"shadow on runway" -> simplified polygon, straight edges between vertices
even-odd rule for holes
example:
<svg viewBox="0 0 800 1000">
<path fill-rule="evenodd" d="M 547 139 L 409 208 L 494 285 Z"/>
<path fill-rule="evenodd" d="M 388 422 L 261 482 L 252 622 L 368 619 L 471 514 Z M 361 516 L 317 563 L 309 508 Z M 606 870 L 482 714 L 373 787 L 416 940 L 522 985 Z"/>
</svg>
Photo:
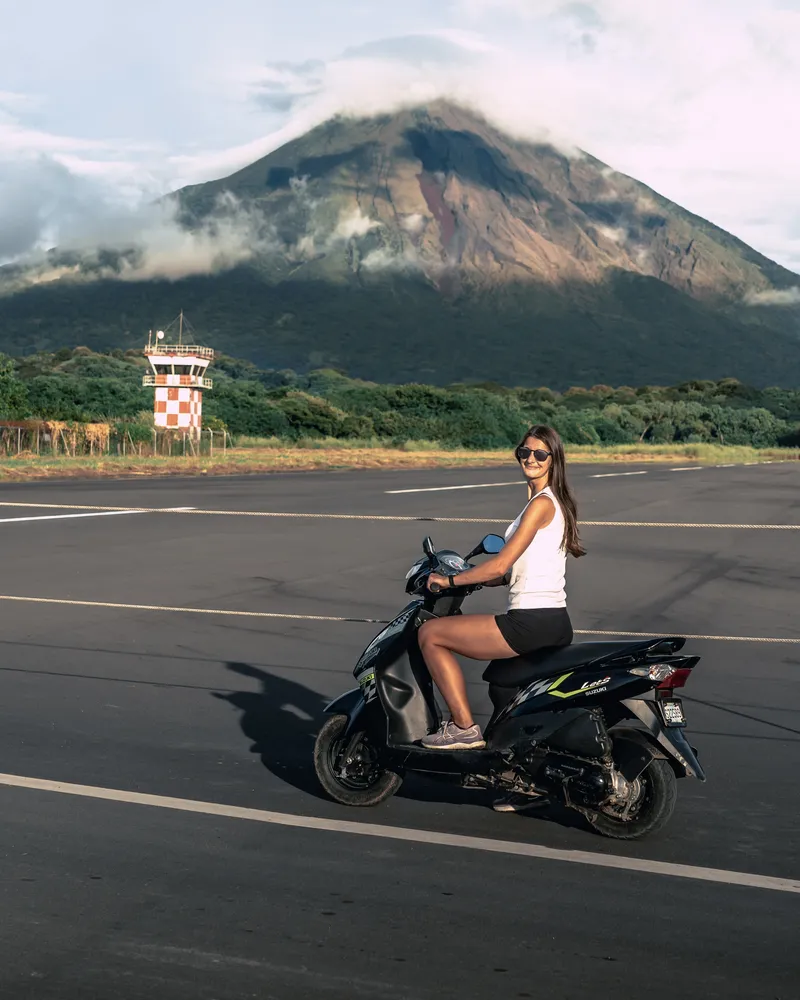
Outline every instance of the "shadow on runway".
<svg viewBox="0 0 800 1000">
<path fill-rule="evenodd" d="M 297 682 L 276 676 L 261 668 L 239 662 L 227 662 L 225 668 L 236 674 L 259 680 L 261 691 L 212 692 L 213 697 L 226 701 L 241 712 L 240 727 L 247 738 L 252 741 L 251 752 L 259 754 L 263 764 L 272 774 L 301 791 L 319 798 L 326 799 L 318 783 L 313 766 L 313 743 L 324 720 L 324 709 L 328 699 Z M 493 796 L 485 790 L 463 788 L 457 781 L 439 780 L 412 773 L 404 780 L 397 797 L 415 801 L 440 804 L 490 806 Z M 543 805 L 530 813 L 530 817 L 568 827 L 588 828 L 580 815 L 556 804 Z"/>
<path fill-rule="evenodd" d="M 716 702 L 712 702 L 695 697 L 684 695 L 683 700 L 687 702 L 692 702 L 732 716 L 746 719 L 777 730 L 794 734 L 800 736 L 800 729 L 773 722 L 747 712 L 735 709 Z M 744 734 L 719 734 L 722 735 L 735 735 L 740 736 Z M 766 710 L 779 710 L 766 708 Z M 780 737 L 771 737 L 777 739 Z"/>
<path fill-rule="evenodd" d="M 322 723 L 324 707 L 328 700 L 305 686 L 246 663 L 228 661 L 226 668 L 234 673 L 259 680 L 261 691 L 235 691 L 227 694 L 212 692 L 213 697 L 226 701 L 241 712 L 240 727 L 247 738 L 252 741 L 251 752 L 259 754 L 263 765 L 277 777 L 304 792 L 320 798 L 325 798 L 315 776 L 312 758 L 314 741 Z"/>
</svg>

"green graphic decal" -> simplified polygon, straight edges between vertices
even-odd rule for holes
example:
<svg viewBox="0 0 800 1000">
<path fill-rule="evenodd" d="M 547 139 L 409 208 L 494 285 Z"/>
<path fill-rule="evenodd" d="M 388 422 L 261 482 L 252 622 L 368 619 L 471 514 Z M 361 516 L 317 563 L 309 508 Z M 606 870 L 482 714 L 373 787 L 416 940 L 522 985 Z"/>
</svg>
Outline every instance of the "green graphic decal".
<svg viewBox="0 0 800 1000">
<path fill-rule="evenodd" d="M 577 695 L 591 693 L 594 689 L 602 687 L 610 681 L 610 677 L 607 677 L 593 681 L 586 682 L 577 689 L 570 691 L 562 691 L 558 690 L 559 686 L 568 678 L 573 676 L 574 671 L 561 676 L 547 689 L 547 693 L 555 697 L 564 698 L 569 698 Z"/>
</svg>

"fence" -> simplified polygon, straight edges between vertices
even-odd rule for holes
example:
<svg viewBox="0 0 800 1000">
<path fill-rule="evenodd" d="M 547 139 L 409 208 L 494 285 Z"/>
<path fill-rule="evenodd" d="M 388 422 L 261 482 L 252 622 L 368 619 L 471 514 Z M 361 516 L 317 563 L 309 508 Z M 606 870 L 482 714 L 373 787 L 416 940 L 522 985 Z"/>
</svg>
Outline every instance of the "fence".
<svg viewBox="0 0 800 1000">
<path fill-rule="evenodd" d="M 225 431 L 203 429 L 198 436 L 186 431 L 150 428 L 140 424 L 75 424 L 56 422 L 25 421 L 14 423 L 6 422 L 0 423 L 0 457 L 46 455 L 75 457 L 79 456 L 108 455 L 148 457 L 156 456 L 173 457 L 224 454 L 232 443 L 230 435 Z"/>
</svg>

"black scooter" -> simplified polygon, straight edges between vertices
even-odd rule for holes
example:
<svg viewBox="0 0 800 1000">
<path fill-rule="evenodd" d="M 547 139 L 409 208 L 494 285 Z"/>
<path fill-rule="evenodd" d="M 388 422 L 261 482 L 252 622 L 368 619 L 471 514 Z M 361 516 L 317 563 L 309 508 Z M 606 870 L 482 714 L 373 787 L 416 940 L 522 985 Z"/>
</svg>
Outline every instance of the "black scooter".
<svg viewBox="0 0 800 1000">
<path fill-rule="evenodd" d="M 463 600 L 479 586 L 434 591 L 426 582 L 432 572 L 448 575 L 465 571 L 474 555 L 499 553 L 505 540 L 490 534 L 464 558 L 450 550 L 436 551 L 429 536 L 423 543 L 424 556 L 407 573 L 406 592 L 414 597 L 401 613 L 373 639 L 353 669 L 359 685 L 325 707 L 330 716 L 316 738 L 314 753 L 315 770 L 324 790 L 337 802 L 354 806 L 375 806 L 397 792 L 407 771 L 459 778 L 463 785 L 554 800 L 583 814 L 595 830 L 608 837 L 633 840 L 662 828 L 673 813 L 677 791 L 676 778 L 688 776 L 706 780 L 696 753 L 684 737 L 685 715 L 674 689 L 683 687 L 700 657 L 678 655 L 687 640 L 679 637 L 580 643 L 490 663 L 484 673 L 494 711 L 484 731 L 487 748 L 473 751 L 425 750 L 418 741 L 438 728 L 441 718 L 431 679 L 419 649 L 416 630 L 429 618 L 460 614 Z"/>
</svg>

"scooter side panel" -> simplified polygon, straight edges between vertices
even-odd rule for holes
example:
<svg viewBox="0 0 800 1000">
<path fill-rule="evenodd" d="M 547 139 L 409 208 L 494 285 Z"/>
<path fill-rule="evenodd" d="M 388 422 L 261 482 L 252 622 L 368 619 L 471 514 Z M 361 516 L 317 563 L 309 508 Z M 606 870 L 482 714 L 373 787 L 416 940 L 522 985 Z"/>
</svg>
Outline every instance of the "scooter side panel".
<svg viewBox="0 0 800 1000">
<path fill-rule="evenodd" d="M 575 707 L 555 712 L 548 710 L 506 717 L 492 728 L 491 732 L 487 731 L 487 742 L 490 750 L 501 751 L 526 743 L 542 743 L 580 718 L 588 714 L 585 709 Z"/>
<path fill-rule="evenodd" d="M 573 707 L 589 708 L 611 697 L 619 698 L 623 691 L 629 698 L 652 688 L 652 684 L 648 681 L 632 676 L 626 671 L 599 665 L 579 668 L 536 680 L 518 692 L 493 718 L 492 725 L 498 725 L 510 717 L 533 715 L 543 712 L 559 712 Z"/>
<path fill-rule="evenodd" d="M 440 714 L 435 699 L 432 681 L 426 668 L 418 645 L 414 621 L 407 628 L 403 643 L 396 643 L 383 662 L 376 667 L 378 694 L 387 716 L 387 741 L 389 746 L 413 743 L 437 728 L 440 721 Z"/>
<path fill-rule="evenodd" d="M 438 727 L 440 718 L 434 695 L 432 682 L 421 655 L 417 638 L 417 616 L 423 604 L 420 600 L 409 604 L 400 615 L 375 638 L 362 655 L 354 671 L 367 704 L 378 698 L 386 716 L 386 739 L 389 746 L 411 744 Z"/>
</svg>

